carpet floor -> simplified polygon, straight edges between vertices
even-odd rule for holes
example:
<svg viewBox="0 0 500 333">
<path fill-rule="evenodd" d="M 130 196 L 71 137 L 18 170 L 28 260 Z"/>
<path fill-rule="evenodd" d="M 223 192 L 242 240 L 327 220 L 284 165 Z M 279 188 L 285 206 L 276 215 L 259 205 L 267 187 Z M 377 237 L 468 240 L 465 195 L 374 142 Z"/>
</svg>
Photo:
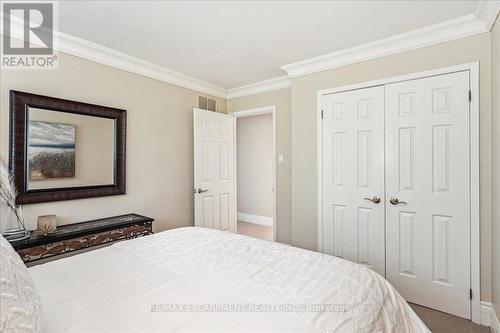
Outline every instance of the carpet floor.
<svg viewBox="0 0 500 333">
<path fill-rule="evenodd" d="M 410 305 L 416 313 L 433 333 L 491 333 L 490 327 L 475 324 L 468 320 L 449 314 L 414 304 L 410 304 Z"/>
<path fill-rule="evenodd" d="M 248 236 L 265 240 L 272 241 L 273 235 L 273 231 L 272 227 L 269 227 L 256 224 L 237 221 L 237 233 L 239 234 Z"/>
</svg>

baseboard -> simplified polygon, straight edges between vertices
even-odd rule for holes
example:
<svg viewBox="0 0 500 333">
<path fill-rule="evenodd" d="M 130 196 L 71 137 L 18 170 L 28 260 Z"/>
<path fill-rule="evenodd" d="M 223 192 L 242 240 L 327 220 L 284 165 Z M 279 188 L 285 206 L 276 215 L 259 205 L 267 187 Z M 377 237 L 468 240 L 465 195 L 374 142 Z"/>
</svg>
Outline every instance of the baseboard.
<svg viewBox="0 0 500 333">
<path fill-rule="evenodd" d="M 480 324 L 486 326 L 490 326 L 491 319 L 492 306 L 490 302 L 481 301 L 480 304 Z"/>
<path fill-rule="evenodd" d="M 492 333 L 500 333 L 500 322 L 493 306 L 490 302 L 487 302 L 481 301 L 481 325 L 488 326 L 491 328 Z"/>
<path fill-rule="evenodd" d="M 256 224 L 266 226 L 272 227 L 273 225 L 273 217 L 263 216 L 252 214 L 237 212 L 237 217 L 238 221 L 239 221 Z"/>
<path fill-rule="evenodd" d="M 500 333 L 500 322 L 498 317 L 493 306 L 491 306 L 490 309 L 491 309 L 490 314 L 490 327 L 493 333 Z"/>
</svg>

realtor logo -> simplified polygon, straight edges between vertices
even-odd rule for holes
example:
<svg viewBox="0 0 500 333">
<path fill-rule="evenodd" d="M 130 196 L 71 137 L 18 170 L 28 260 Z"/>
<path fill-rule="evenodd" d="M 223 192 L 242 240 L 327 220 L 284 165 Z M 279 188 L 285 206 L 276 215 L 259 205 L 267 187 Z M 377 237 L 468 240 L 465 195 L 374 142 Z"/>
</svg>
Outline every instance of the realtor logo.
<svg viewBox="0 0 500 333">
<path fill-rule="evenodd" d="M 50 69 L 57 68 L 57 56 L 54 49 L 55 7 L 57 3 L 49 2 L 38 2 L 34 3 L 24 2 L 4 2 L 2 5 L 2 32 L 3 36 L 1 64 L 2 68 L 22 69 L 33 68 L 45 68 Z"/>
</svg>

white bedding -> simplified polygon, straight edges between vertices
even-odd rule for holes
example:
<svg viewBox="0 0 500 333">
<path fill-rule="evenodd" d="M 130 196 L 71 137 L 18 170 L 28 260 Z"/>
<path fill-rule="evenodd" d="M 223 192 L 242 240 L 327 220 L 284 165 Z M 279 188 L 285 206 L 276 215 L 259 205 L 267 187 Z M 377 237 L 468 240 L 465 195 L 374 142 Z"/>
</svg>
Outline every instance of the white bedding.
<svg viewBox="0 0 500 333">
<path fill-rule="evenodd" d="M 44 332 L 306 332 L 430 332 L 409 306 L 388 282 L 376 273 L 362 266 L 338 258 L 285 245 L 209 229 L 189 227 L 171 230 L 124 242 L 105 248 L 33 267 L 29 270 L 39 290 L 42 306 Z M 324 304 L 344 305 L 344 308 L 332 307 L 333 311 L 310 311 L 288 312 L 306 304 Z M 201 312 L 209 307 L 213 311 L 215 306 L 225 307 L 233 312 Z M 186 312 L 188 305 L 193 309 L 200 312 Z M 246 306 L 245 312 L 237 312 Z"/>
</svg>

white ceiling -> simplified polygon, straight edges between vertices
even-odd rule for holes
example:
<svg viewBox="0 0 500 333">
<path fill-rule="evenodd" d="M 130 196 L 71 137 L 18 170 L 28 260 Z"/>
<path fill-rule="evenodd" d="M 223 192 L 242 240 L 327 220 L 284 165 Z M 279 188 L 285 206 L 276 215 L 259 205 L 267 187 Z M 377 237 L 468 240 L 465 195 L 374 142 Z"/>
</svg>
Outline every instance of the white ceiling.
<svg viewBox="0 0 500 333">
<path fill-rule="evenodd" d="M 475 9 L 476 1 L 300 1 L 210 1 L 62 1 L 59 6 L 59 30 L 63 32 L 113 49 L 217 85 L 226 88 L 231 88 L 284 75 L 279 66 L 286 64 L 359 45 L 473 13 Z"/>
</svg>

